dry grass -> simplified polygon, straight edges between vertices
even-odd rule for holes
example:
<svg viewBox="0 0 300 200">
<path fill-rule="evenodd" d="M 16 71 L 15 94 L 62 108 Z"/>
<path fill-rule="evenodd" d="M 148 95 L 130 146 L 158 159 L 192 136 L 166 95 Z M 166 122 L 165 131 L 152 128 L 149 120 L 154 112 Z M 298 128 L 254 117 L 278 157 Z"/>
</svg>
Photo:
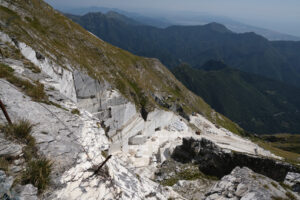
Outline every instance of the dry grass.
<svg viewBox="0 0 300 200">
<path fill-rule="evenodd" d="M 34 84 L 32 83 L 28 80 L 23 79 L 14 75 L 14 70 L 10 67 L 7 65 L 0 63 L 0 78 L 4 78 L 9 82 L 17 87 L 19 87 L 25 94 L 29 96 L 35 101 L 41 102 L 46 101 L 47 101 L 47 97 L 45 92 L 44 89 L 44 85 L 38 82 L 39 81 L 34 82 Z"/>
<path fill-rule="evenodd" d="M 2 170 L 6 172 L 7 171 L 8 171 L 9 166 L 9 162 L 3 157 L 0 157 L 0 170 Z"/>
<path fill-rule="evenodd" d="M 218 180 L 216 177 L 208 176 L 204 174 L 196 167 L 190 167 L 192 168 L 187 168 L 177 173 L 172 177 L 169 178 L 162 181 L 161 184 L 165 186 L 172 186 L 178 182 L 180 180 L 195 180 L 203 178 L 203 179 Z"/>
<path fill-rule="evenodd" d="M 1 126 L 1 128 L 7 138 L 12 140 L 16 140 L 22 143 L 28 143 L 31 139 L 31 134 L 33 126 L 29 121 L 25 119 L 22 119 L 16 122 L 11 125 L 7 124 L 3 126 Z"/>
<path fill-rule="evenodd" d="M 297 199 L 295 195 L 290 192 L 286 192 L 286 196 L 291 200 L 296 200 Z"/>
<path fill-rule="evenodd" d="M 31 184 L 38 188 L 39 193 L 43 192 L 49 185 L 50 183 L 50 176 L 52 164 L 50 161 L 44 158 L 40 158 L 40 159 L 30 161 L 27 165 L 27 167 L 24 173 L 23 173 L 21 182 L 24 184 Z"/>
<path fill-rule="evenodd" d="M 41 73 L 41 69 L 32 63 L 31 62 L 27 62 L 25 63 L 24 63 L 26 68 L 30 69 L 33 73 Z"/>
<path fill-rule="evenodd" d="M 50 179 L 51 167 L 52 165 L 50 161 L 45 158 L 38 156 L 38 150 L 36 144 L 35 138 L 31 136 L 33 125 L 27 119 L 23 119 L 16 122 L 11 125 L 5 124 L 7 125 L 1 125 L 1 131 L 4 132 L 5 136 L 9 139 L 16 142 L 16 141 L 26 145 L 23 149 L 23 156 L 27 164 L 26 170 L 23 173 L 20 179 L 20 183 L 25 184 L 32 184 L 37 187 L 40 193 L 44 191 L 50 183 Z M 8 170 L 9 163 L 4 160 L 0 157 L 0 169 Z"/>
<path fill-rule="evenodd" d="M 255 141 L 258 145 L 276 155 L 284 158 L 285 160 L 286 161 L 292 164 L 298 164 L 299 162 L 298 158 L 300 158 L 300 154 L 295 153 L 283 150 L 275 147 L 270 143 L 265 142 L 261 140 L 257 141 Z"/>
<path fill-rule="evenodd" d="M 77 109 L 72 109 L 71 113 L 73 114 L 80 115 L 80 111 Z"/>
</svg>

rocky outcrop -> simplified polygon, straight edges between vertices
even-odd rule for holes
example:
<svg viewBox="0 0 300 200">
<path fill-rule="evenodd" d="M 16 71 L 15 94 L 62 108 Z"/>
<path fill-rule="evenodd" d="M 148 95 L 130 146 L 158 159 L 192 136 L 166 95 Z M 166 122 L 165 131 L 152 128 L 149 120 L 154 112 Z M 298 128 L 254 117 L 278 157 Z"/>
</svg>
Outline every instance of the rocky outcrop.
<svg viewBox="0 0 300 200">
<path fill-rule="evenodd" d="M 29 120 L 34 124 L 32 136 L 36 139 L 36 143 L 39 153 L 45 156 L 54 163 L 51 175 L 51 184 L 43 194 L 42 199 L 144 199 L 151 194 L 152 198 L 166 199 L 169 197 L 177 197 L 181 199 L 177 193 L 170 189 L 163 187 L 147 178 L 140 177 L 121 160 L 114 156 L 106 164 L 105 169 L 98 174 L 94 175 L 94 169 L 102 163 L 105 159 L 103 152 L 106 151 L 116 143 L 110 142 L 100 122 L 100 117 L 96 114 L 88 112 L 89 106 L 84 107 L 84 100 L 94 99 L 83 91 L 77 90 L 79 95 L 78 104 L 70 98 L 66 98 L 66 95 L 59 89 L 51 88 L 56 81 L 56 76 L 53 78 L 43 71 L 38 74 L 34 74 L 23 66 L 21 62 L 14 61 L 15 75 L 24 78 L 35 76 L 39 81 L 44 83 L 45 91 L 49 98 L 49 104 L 34 101 L 23 93 L 20 89 L 3 79 L 1 79 L 0 90 L 0 98 L 5 104 L 8 112 L 13 121 L 24 118 Z M 110 121 L 122 130 L 118 141 L 128 146 L 128 138 L 137 134 L 141 131 L 150 135 L 155 132 L 156 126 L 166 126 L 173 119 L 178 120 L 174 114 L 169 112 L 165 115 L 158 111 L 150 113 L 146 123 L 138 114 L 131 118 L 129 113 L 135 113 L 135 105 L 128 102 L 115 90 L 110 90 L 106 88 L 103 92 L 97 106 L 102 105 L 102 108 L 108 110 L 111 106 L 111 115 L 109 114 L 103 118 L 107 123 Z M 15 156 L 22 155 L 21 146 L 13 143 L 4 138 L 0 141 L 2 145 L 0 151 L 5 156 Z M 18 190 L 18 194 L 34 199 L 35 189 L 29 186 L 15 187 L 14 185 L 13 190 Z M 5 119 L 3 115 L 0 115 L 0 124 L 4 123 Z M 78 109 L 80 114 L 72 114 L 72 109 Z M 156 119 L 156 116 L 161 114 L 164 120 Z M 14 171 L 14 164 L 9 166 L 10 170 Z M 12 194 L 8 197 L 14 197 L 17 195 Z M 9 186 L 10 182 L 4 184 Z M 18 161 L 14 159 L 14 163 Z"/>
<path fill-rule="evenodd" d="M 14 180 L 15 179 L 11 176 L 7 176 L 4 171 L 1 171 L 0 169 L 0 199 L 11 199 L 30 200 L 38 200 L 37 193 L 38 195 L 38 190 L 33 185 L 29 184 L 25 185 L 21 185 L 17 184 L 14 188 L 12 188 Z"/>
<path fill-rule="evenodd" d="M 0 133 L 0 157 L 15 157 L 19 156 L 22 152 L 22 146 L 19 144 L 14 143 L 5 139 L 3 136 L 4 135 Z"/>
<path fill-rule="evenodd" d="M 184 138 L 181 146 L 176 147 L 172 155 L 175 160 L 183 162 L 194 162 L 198 164 L 201 171 L 206 174 L 216 176 L 220 178 L 230 173 L 236 166 L 244 167 L 244 166 L 249 168 L 256 172 L 278 181 L 283 181 L 288 173 L 289 172 L 298 170 L 294 167 L 286 163 L 268 158 L 241 153 L 224 150 L 219 147 L 214 143 L 204 138 L 200 140 L 196 140 L 192 138 Z"/>
<path fill-rule="evenodd" d="M 205 197 L 205 193 L 211 189 L 217 181 L 217 180 L 207 177 L 206 177 L 199 171 L 197 166 L 193 164 L 183 164 L 170 159 L 163 162 L 155 174 L 155 179 L 163 184 L 172 186 L 173 189 L 187 199 L 202 199 Z"/>
<path fill-rule="evenodd" d="M 300 193 L 300 174 L 298 173 L 289 172 L 286 177 L 284 183 L 289 186 L 291 187 L 294 192 Z"/>
<path fill-rule="evenodd" d="M 7 176 L 6 176 L 5 172 L 0 170 L 0 198 L 2 198 L 5 194 L 9 194 L 11 186 L 12 186 L 14 180 L 13 177 Z"/>
<path fill-rule="evenodd" d="M 215 182 L 211 180 L 203 178 L 204 179 L 190 180 L 179 180 L 172 188 L 177 192 L 187 199 L 192 200 L 204 199 L 205 197 L 206 192 L 212 187 Z"/>
<path fill-rule="evenodd" d="M 50 59 L 46 58 L 42 59 L 38 59 L 40 54 L 33 49 L 29 46 L 22 42 L 18 42 L 16 46 L 18 47 L 24 57 L 26 58 L 41 69 L 44 73 L 51 77 L 51 83 L 52 87 L 56 88 L 61 94 L 75 102 L 77 101 L 76 96 L 74 84 L 73 75 L 71 71 L 71 66 L 67 65 L 66 63 L 67 68 L 68 69 L 64 68 L 53 62 Z M 1 36 L 5 33 L 0 33 Z"/>
<path fill-rule="evenodd" d="M 245 167 L 241 168 L 237 166 L 230 174 L 224 177 L 218 182 L 214 186 L 206 195 L 205 200 L 213 200 L 226 199 L 239 200 L 237 199 L 244 200 L 262 200 L 285 199 L 300 199 L 300 196 L 287 189 L 283 188 L 279 183 L 274 181 L 271 179 L 264 176 L 260 175 Z"/>
<path fill-rule="evenodd" d="M 92 78 L 86 74 L 76 70 L 73 72 L 74 80 L 74 84 L 78 101 L 78 105 L 79 107 L 88 111 L 98 118 L 101 121 L 103 121 L 106 127 L 109 127 L 109 135 L 115 135 L 117 130 L 121 129 L 123 125 L 127 123 L 137 114 L 136 110 L 135 105 L 131 103 L 121 95 L 118 91 L 112 89 L 111 85 L 107 82 L 103 80 L 101 82 Z"/>
</svg>

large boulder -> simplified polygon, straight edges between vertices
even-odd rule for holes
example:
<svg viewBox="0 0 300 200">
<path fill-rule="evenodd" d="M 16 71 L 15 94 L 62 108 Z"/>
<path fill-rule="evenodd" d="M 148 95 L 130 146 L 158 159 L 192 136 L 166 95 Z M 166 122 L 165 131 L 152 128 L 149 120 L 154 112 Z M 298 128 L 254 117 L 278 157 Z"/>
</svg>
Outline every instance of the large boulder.
<svg viewBox="0 0 300 200">
<path fill-rule="evenodd" d="M 284 182 L 285 184 L 290 186 L 293 190 L 294 191 L 300 193 L 300 174 L 298 173 L 289 172 L 286 177 Z"/>
<path fill-rule="evenodd" d="M 22 155 L 22 147 L 21 145 L 17 144 L 5 139 L 1 133 L 0 134 L 0 157 L 18 157 L 21 153 Z"/>
<path fill-rule="evenodd" d="M 211 141 L 204 138 L 200 140 L 196 140 L 192 138 L 183 138 L 183 143 L 181 146 L 177 146 L 172 154 L 172 158 L 178 161 L 183 162 L 194 162 L 199 165 L 199 169 L 204 173 L 209 175 L 216 176 L 220 178 L 230 173 L 234 168 L 238 166 L 243 167 L 247 167 L 258 173 L 262 174 L 277 181 L 284 181 L 285 178 L 288 172 L 296 172 L 297 170 L 295 167 L 289 164 L 269 158 L 250 155 L 242 153 L 234 152 L 228 150 L 224 150 L 219 147 Z"/>
<path fill-rule="evenodd" d="M 38 200 L 37 193 L 38 195 L 38 191 L 37 188 L 30 184 L 26 184 L 28 185 L 21 186 L 17 186 L 15 190 L 17 191 L 16 197 L 15 197 L 16 199 L 25 200 Z"/>
<path fill-rule="evenodd" d="M 218 182 L 214 186 L 206 195 L 205 200 L 217 200 L 226 199 L 239 200 L 237 199 L 244 200 L 261 200 L 284 199 L 295 199 L 295 200 L 300 198 L 297 194 L 289 190 L 284 188 L 278 183 L 267 177 L 260 175 L 245 167 L 241 168 L 237 166 L 229 175 L 225 176 Z"/>
<path fill-rule="evenodd" d="M 142 135 L 136 135 L 131 137 L 130 136 L 128 143 L 131 145 L 140 145 L 144 144 L 147 140 L 147 137 Z"/>
<path fill-rule="evenodd" d="M 11 187 L 12 187 L 14 179 L 12 178 L 14 177 L 8 176 L 4 173 L 6 172 L 0 170 L 0 200 L 5 194 L 6 196 L 8 192 L 9 193 Z"/>
</svg>

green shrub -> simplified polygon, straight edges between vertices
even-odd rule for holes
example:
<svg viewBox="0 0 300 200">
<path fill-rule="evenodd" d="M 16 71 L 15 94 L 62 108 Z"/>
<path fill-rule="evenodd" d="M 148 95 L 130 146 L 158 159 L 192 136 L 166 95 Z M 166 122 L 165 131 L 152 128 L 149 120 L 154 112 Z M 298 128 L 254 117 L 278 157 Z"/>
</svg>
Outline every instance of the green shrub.
<svg viewBox="0 0 300 200">
<path fill-rule="evenodd" d="M 45 158 L 41 158 L 39 159 L 30 161 L 27 165 L 27 167 L 22 176 L 22 184 L 31 184 L 38 188 L 39 193 L 40 193 L 46 189 L 49 186 L 50 182 L 50 176 L 52 165 L 52 163 L 48 160 Z"/>
</svg>

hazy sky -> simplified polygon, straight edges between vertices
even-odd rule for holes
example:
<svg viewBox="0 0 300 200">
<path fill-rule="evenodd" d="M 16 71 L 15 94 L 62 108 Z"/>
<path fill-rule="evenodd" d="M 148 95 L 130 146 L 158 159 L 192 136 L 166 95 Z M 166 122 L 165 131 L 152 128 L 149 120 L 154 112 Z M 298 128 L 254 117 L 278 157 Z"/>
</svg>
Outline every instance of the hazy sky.
<svg viewBox="0 0 300 200">
<path fill-rule="evenodd" d="M 127 11 L 144 12 L 148 14 L 154 11 L 161 13 L 163 12 L 178 11 L 190 11 L 202 13 L 208 13 L 213 15 L 217 15 L 229 17 L 235 20 L 257 26 L 295 35 L 300 36 L 300 0 L 184 0 L 110 0 L 45 0 L 57 9 L 66 8 L 72 8 L 96 6 L 119 8 Z"/>
</svg>

